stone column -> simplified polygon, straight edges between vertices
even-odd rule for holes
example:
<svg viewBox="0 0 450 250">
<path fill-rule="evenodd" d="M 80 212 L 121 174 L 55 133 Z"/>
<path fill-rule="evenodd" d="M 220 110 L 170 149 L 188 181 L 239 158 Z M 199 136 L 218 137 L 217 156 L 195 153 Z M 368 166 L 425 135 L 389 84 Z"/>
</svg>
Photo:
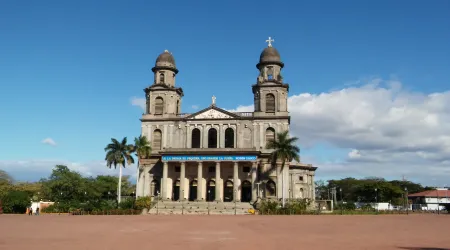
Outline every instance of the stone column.
<svg viewBox="0 0 450 250">
<path fill-rule="evenodd" d="M 220 186 L 221 188 L 220 181 L 220 162 L 216 162 L 216 166 L 215 181 L 215 199 L 216 201 L 220 201 L 221 200 L 220 193 Z"/>
<path fill-rule="evenodd" d="M 239 195 L 238 194 L 237 190 L 239 189 L 239 185 L 238 181 L 239 177 L 238 164 L 239 164 L 238 162 L 234 162 L 233 182 L 233 195 L 234 201 L 238 201 L 240 200 L 239 197 L 235 197 Z"/>
<path fill-rule="evenodd" d="M 168 167 L 168 162 L 164 162 L 163 165 L 163 175 L 161 185 L 162 198 L 165 199 L 169 198 L 167 190 L 167 185 Z"/>
<path fill-rule="evenodd" d="M 223 124 L 219 124 L 218 139 L 218 143 L 217 148 L 223 148 L 225 147 L 225 143 L 223 129 Z"/>
<path fill-rule="evenodd" d="M 167 144 L 168 130 L 168 125 L 163 125 L 162 138 L 162 148 L 160 149 L 165 149 Z"/>
<path fill-rule="evenodd" d="M 181 162 L 180 171 L 180 200 L 184 200 L 187 190 L 185 190 L 185 162 Z"/>
<path fill-rule="evenodd" d="M 197 200 L 200 201 L 202 200 L 202 188 L 203 178 L 202 174 L 203 166 L 202 162 L 198 162 L 197 182 Z"/>
<path fill-rule="evenodd" d="M 150 177 L 148 171 L 149 173 L 149 169 L 145 166 L 144 165 L 143 170 L 140 176 L 139 184 L 140 192 L 140 196 L 150 196 L 150 191 L 148 191 L 147 187 L 151 186 L 149 185 Z"/>
<path fill-rule="evenodd" d="M 282 195 L 281 189 L 282 191 L 282 185 L 281 168 L 280 164 L 276 163 L 276 167 L 275 165 L 276 171 L 276 195 L 277 199 L 280 199 Z"/>
<path fill-rule="evenodd" d="M 256 183 L 257 171 L 257 163 L 256 161 L 252 163 L 251 175 L 252 189 L 252 201 L 256 201 L 257 197 L 257 187 Z"/>
<path fill-rule="evenodd" d="M 186 137 L 185 135 L 186 141 L 186 148 L 191 148 L 192 144 L 191 146 L 191 140 L 190 140 L 192 136 L 191 128 L 190 126 L 186 124 Z"/>
<path fill-rule="evenodd" d="M 260 148 L 263 148 L 264 149 L 267 142 L 265 140 L 264 126 L 263 128 L 264 124 L 262 123 L 259 124 L 260 128 L 259 127 L 260 131 L 260 138 L 259 136 L 260 140 Z"/>
</svg>

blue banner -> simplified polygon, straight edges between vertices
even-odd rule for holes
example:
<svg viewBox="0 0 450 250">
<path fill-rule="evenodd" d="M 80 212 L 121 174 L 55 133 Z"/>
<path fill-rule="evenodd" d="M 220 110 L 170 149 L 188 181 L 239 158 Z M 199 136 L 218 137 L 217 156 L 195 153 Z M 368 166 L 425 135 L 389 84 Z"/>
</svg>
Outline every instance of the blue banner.
<svg viewBox="0 0 450 250">
<path fill-rule="evenodd" d="M 234 156 L 233 155 L 229 156 L 218 156 L 214 155 L 208 156 L 185 155 L 184 155 L 178 155 L 174 156 L 162 156 L 162 160 L 165 161 L 253 161 L 257 160 L 257 156 L 246 155 L 242 155 Z"/>
</svg>

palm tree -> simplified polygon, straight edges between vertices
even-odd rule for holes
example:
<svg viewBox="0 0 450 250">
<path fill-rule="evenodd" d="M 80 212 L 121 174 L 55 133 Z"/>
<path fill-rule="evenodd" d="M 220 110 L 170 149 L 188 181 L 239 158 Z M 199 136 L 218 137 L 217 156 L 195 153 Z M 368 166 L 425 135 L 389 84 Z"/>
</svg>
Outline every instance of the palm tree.
<svg viewBox="0 0 450 250">
<path fill-rule="evenodd" d="M 118 191 L 117 196 L 118 194 L 118 203 L 122 202 L 121 201 L 121 197 L 122 165 L 125 169 L 126 162 L 129 165 L 134 163 L 134 159 L 132 153 L 134 149 L 133 145 L 127 145 L 127 137 L 124 137 L 121 142 L 117 141 L 115 138 L 111 138 L 112 142 L 105 147 L 106 155 L 105 159 L 109 168 L 113 165 L 115 169 L 119 164 L 119 172 Z"/>
<path fill-rule="evenodd" d="M 299 154 L 300 150 L 298 146 L 295 145 L 295 142 L 299 139 L 296 137 L 289 137 L 288 131 L 277 133 L 276 138 L 272 139 L 267 142 L 266 149 L 275 149 L 272 153 L 272 160 L 275 165 L 278 159 L 282 161 L 281 169 L 282 181 L 281 189 L 282 187 L 282 206 L 284 207 L 285 203 L 284 196 L 284 176 L 283 171 L 286 161 L 290 162 L 294 159 L 299 163 Z"/>
<path fill-rule="evenodd" d="M 134 139 L 134 147 L 133 151 L 135 152 L 138 159 L 137 166 L 137 173 L 136 186 L 138 189 L 139 185 L 139 174 L 140 176 L 139 160 L 144 158 L 148 158 L 150 155 L 152 150 L 149 142 L 146 137 L 147 136 L 138 136 L 140 137 Z M 136 191 L 136 198 L 137 196 L 137 189 Z"/>
</svg>

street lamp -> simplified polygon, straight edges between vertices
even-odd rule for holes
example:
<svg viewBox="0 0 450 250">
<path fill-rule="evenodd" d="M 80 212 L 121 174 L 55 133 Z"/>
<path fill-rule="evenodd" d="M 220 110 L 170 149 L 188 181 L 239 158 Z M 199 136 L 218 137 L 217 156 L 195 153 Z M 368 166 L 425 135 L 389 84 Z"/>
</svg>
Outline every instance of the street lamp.
<svg viewBox="0 0 450 250">
<path fill-rule="evenodd" d="M 157 211 L 157 216 L 159 213 L 159 197 L 160 193 L 161 192 L 157 191 L 157 201 L 156 205 Z"/>
<path fill-rule="evenodd" d="M 207 203 L 208 211 L 208 215 L 210 215 L 210 209 L 209 205 L 210 197 L 210 191 L 212 190 L 208 190 L 208 198 Z"/>
<path fill-rule="evenodd" d="M 182 216 L 184 213 L 184 188 L 182 191 L 182 196 L 181 200 L 182 206 Z"/>
<path fill-rule="evenodd" d="M 340 194 L 340 201 L 341 205 L 340 203 L 341 216 L 343 213 L 343 207 L 342 192 L 342 188 L 339 188 Z"/>
<path fill-rule="evenodd" d="M 377 194 L 378 189 L 376 187 L 375 189 L 376 197 L 375 195 L 376 201 L 376 211 L 378 215 L 378 192 Z"/>
<path fill-rule="evenodd" d="M 407 216 L 409 214 L 408 209 L 409 211 L 408 206 L 409 208 L 408 199 L 408 190 L 407 187 L 404 188 L 405 192 L 406 204 L 405 202 L 406 206 L 406 208 Z"/>
<path fill-rule="evenodd" d="M 236 214 L 237 206 L 236 205 L 237 203 L 236 202 L 237 198 L 236 200 L 237 195 L 236 197 L 237 193 L 237 191 L 235 188 L 234 193 L 234 201 L 235 205 L 234 203 L 235 207 L 235 216 Z"/>
</svg>

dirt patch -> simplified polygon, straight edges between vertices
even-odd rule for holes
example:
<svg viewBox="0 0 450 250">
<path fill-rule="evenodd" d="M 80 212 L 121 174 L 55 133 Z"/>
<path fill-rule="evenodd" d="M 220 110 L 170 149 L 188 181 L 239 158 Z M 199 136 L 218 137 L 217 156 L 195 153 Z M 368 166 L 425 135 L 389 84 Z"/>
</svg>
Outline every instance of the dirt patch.
<svg viewBox="0 0 450 250">
<path fill-rule="evenodd" d="M 448 227 L 450 223 L 450 215 L 415 215 L 331 216 L 194 216 L 89 216 L 49 215 L 34 216 L 20 215 L 0 215 L 0 249 L 19 250 L 63 249 L 68 250 L 77 249 L 159 249 L 209 249 L 274 249 L 278 250 L 317 249 L 450 249 L 450 239 Z"/>
</svg>

